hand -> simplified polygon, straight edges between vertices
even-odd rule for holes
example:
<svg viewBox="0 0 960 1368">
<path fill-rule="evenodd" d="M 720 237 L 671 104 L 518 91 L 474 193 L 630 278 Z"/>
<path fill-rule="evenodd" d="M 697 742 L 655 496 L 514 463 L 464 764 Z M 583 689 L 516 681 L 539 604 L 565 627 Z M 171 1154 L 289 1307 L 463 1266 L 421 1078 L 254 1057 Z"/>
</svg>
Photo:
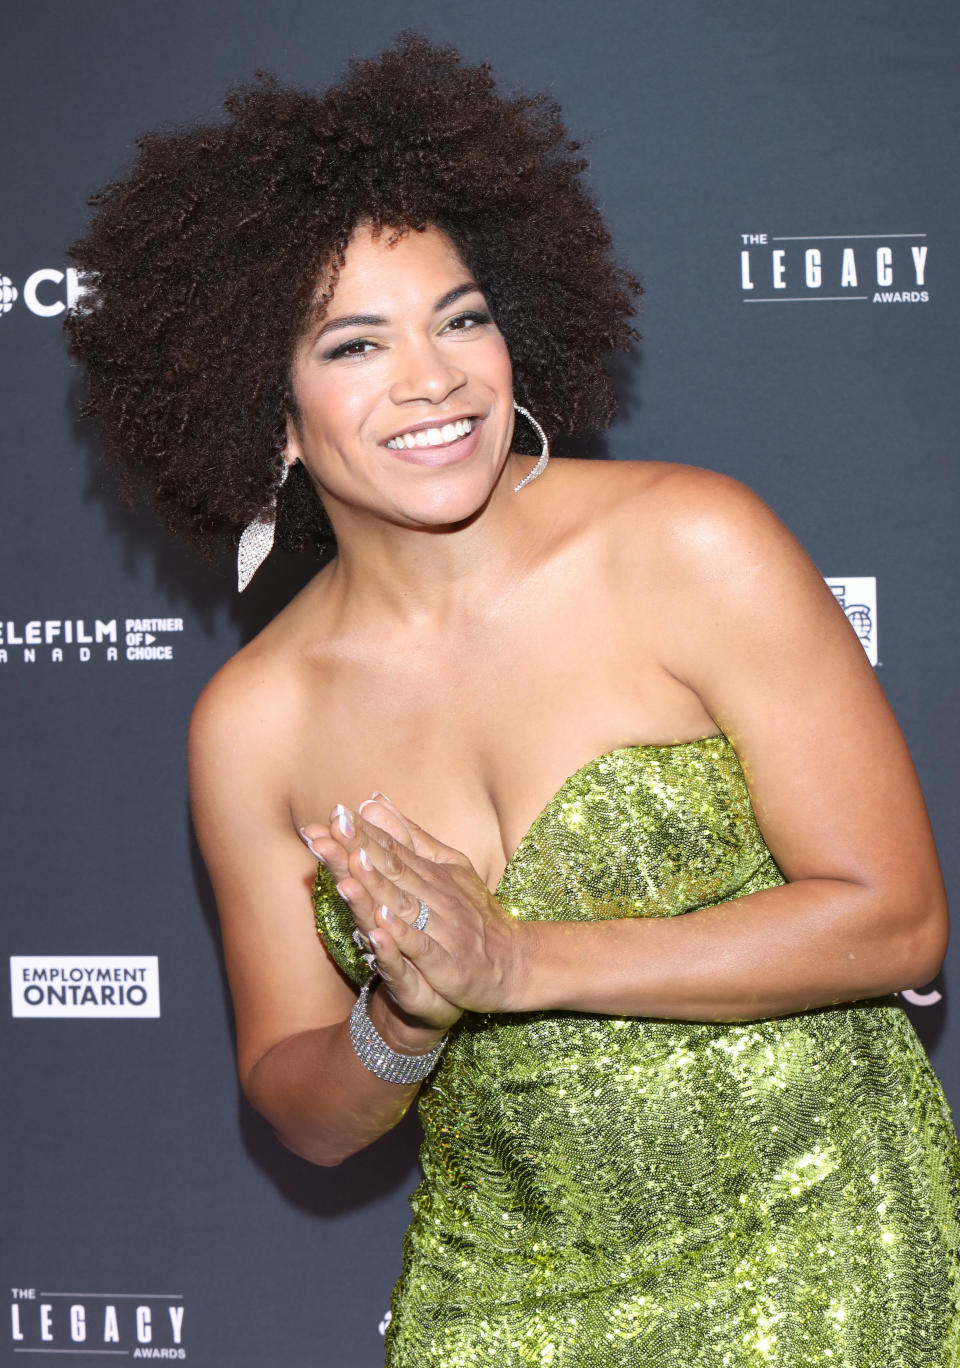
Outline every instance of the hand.
<svg viewBox="0 0 960 1368">
<path fill-rule="evenodd" d="M 362 948 L 377 955 L 376 968 L 384 982 L 371 999 L 371 1011 L 380 1004 L 381 995 L 385 993 L 385 1007 L 392 1003 L 398 1017 L 386 1034 L 408 1045 L 407 1030 L 425 1027 L 443 1033 L 462 1016 L 462 1009 L 445 999 L 401 953 L 388 930 L 374 931 L 378 945 L 369 936 L 375 925 L 365 902 L 359 916 L 354 909 L 351 894 L 356 892 L 351 881 L 350 853 L 361 849 L 361 837 L 368 851 L 379 845 L 400 843 L 412 847 L 412 839 L 405 825 L 384 808 L 378 808 L 376 815 L 381 825 L 366 821 L 339 807 L 331 814 L 331 827 L 312 824 L 300 828 L 300 835 L 312 852 L 330 871 L 338 881 L 337 887 L 353 912 Z M 394 906 L 398 916 L 414 921 L 419 912 L 419 903 L 404 899 L 394 898 Z M 361 814 L 375 799 L 370 799 L 360 805 Z"/>
<path fill-rule="evenodd" d="M 371 942 L 388 987 L 413 971 L 438 996 L 461 1009 L 480 1012 L 508 1012 L 516 1009 L 530 956 L 535 953 L 536 924 L 516 920 L 497 902 L 466 856 L 432 837 L 379 793 L 369 806 L 364 802 L 362 817 L 339 807 L 332 815 L 329 835 L 339 852 L 330 851 L 331 868 L 346 867 L 347 875 L 337 886 L 351 908 L 358 927 Z M 431 908 L 428 929 L 419 932 L 411 925 L 418 915 L 420 898 Z M 325 858 L 328 845 L 321 843 Z"/>
</svg>

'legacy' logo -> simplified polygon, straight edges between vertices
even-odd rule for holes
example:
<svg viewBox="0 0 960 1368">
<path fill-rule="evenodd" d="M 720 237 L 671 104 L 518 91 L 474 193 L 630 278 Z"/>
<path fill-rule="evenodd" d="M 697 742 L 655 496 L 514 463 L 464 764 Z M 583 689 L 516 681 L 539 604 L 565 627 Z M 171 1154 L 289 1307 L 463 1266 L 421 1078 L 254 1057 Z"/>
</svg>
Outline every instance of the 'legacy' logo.
<svg viewBox="0 0 960 1368">
<path fill-rule="evenodd" d="M 47 1355 L 70 1354 L 92 1357 L 117 1356 L 151 1359 L 186 1359 L 187 1353 L 183 1343 L 184 1304 L 182 1294 L 81 1293 L 42 1291 L 32 1287 L 12 1287 L 11 1334 L 15 1353 Z"/>
<path fill-rule="evenodd" d="M 877 304 L 908 304 L 929 303 L 930 295 L 927 286 L 928 243 L 926 233 L 779 236 L 759 232 L 741 234 L 741 296 L 744 303 L 813 302 L 871 302 Z"/>
</svg>

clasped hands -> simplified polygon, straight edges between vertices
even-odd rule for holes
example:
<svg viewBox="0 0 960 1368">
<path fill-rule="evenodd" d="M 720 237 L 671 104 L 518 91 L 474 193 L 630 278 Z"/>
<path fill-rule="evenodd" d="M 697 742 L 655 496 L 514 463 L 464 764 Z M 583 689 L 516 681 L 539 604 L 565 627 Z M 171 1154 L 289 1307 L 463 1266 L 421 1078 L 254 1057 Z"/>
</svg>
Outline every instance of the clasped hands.
<svg viewBox="0 0 960 1368">
<path fill-rule="evenodd" d="M 465 855 L 432 837 L 378 792 L 355 813 L 339 804 L 326 827 L 311 823 L 300 830 L 301 837 L 336 878 L 338 891 L 348 904 L 363 942 L 369 947 L 389 995 L 403 1011 L 442 1031 L 454 1023 L 464 1011 L 503 1012 L 518 1010 L 519 990 L 535 947 L 536 924 L 515 919 L 496 901 Z M 425 930 L 414 928 L 421 898 L 431 910 Z"/>
</svg>

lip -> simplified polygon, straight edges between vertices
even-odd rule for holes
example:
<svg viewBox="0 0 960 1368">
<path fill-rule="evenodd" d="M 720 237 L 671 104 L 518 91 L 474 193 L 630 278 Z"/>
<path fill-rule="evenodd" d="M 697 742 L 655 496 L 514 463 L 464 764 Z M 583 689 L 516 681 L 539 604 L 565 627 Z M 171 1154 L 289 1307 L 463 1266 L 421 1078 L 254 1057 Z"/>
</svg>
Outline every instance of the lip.
<svg viewBox="0 0 960 1368">
<path fill-rule="evenodd" d="M 454 464 L 470 456 L 478 443 L 484 419 L 475 413 L 467 413 L 429 420 L 422 423 L 409 426 L 389 436 L 382 444 L 390 455 L 406 463 L 426 467 L 440 467 Z M 385 443 L 405 434 L 442 426 L 469 418 L 474 425 L 469 433 L 445 445 L 396 449 L 387 447 Z"/>
</svg>

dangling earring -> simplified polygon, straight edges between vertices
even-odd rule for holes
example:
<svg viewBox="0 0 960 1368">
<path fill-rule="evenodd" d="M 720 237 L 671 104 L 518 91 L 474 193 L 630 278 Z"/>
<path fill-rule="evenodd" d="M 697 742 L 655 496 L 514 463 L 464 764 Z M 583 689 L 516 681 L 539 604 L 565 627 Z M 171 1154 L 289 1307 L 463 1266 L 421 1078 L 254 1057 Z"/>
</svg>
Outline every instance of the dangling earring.
<svg viewBox="0 0 960 1368">
<path fill-rule="evenodd" d="M 279 483 L 268 507 L 247 525 L 239 539 L 237 559 L 238 592 L 243 592 L 272 549 L 275 536 L 277 497 L 289 474 L 292 463 L 284 460 L 283 470 Z"/>
<path fill-rule="evenodd" d="M 544 430 L 528 410 L 514 401 L 513 408 L 528 421 L 535 431 L 541 443 L 541 450 L 538 461 L 528 474 L 514 487 L 514 493 L 518 492 L 525 486 L 540 476 L 546 468 L 549 458 L 549 443 Z"/>
</svg>

